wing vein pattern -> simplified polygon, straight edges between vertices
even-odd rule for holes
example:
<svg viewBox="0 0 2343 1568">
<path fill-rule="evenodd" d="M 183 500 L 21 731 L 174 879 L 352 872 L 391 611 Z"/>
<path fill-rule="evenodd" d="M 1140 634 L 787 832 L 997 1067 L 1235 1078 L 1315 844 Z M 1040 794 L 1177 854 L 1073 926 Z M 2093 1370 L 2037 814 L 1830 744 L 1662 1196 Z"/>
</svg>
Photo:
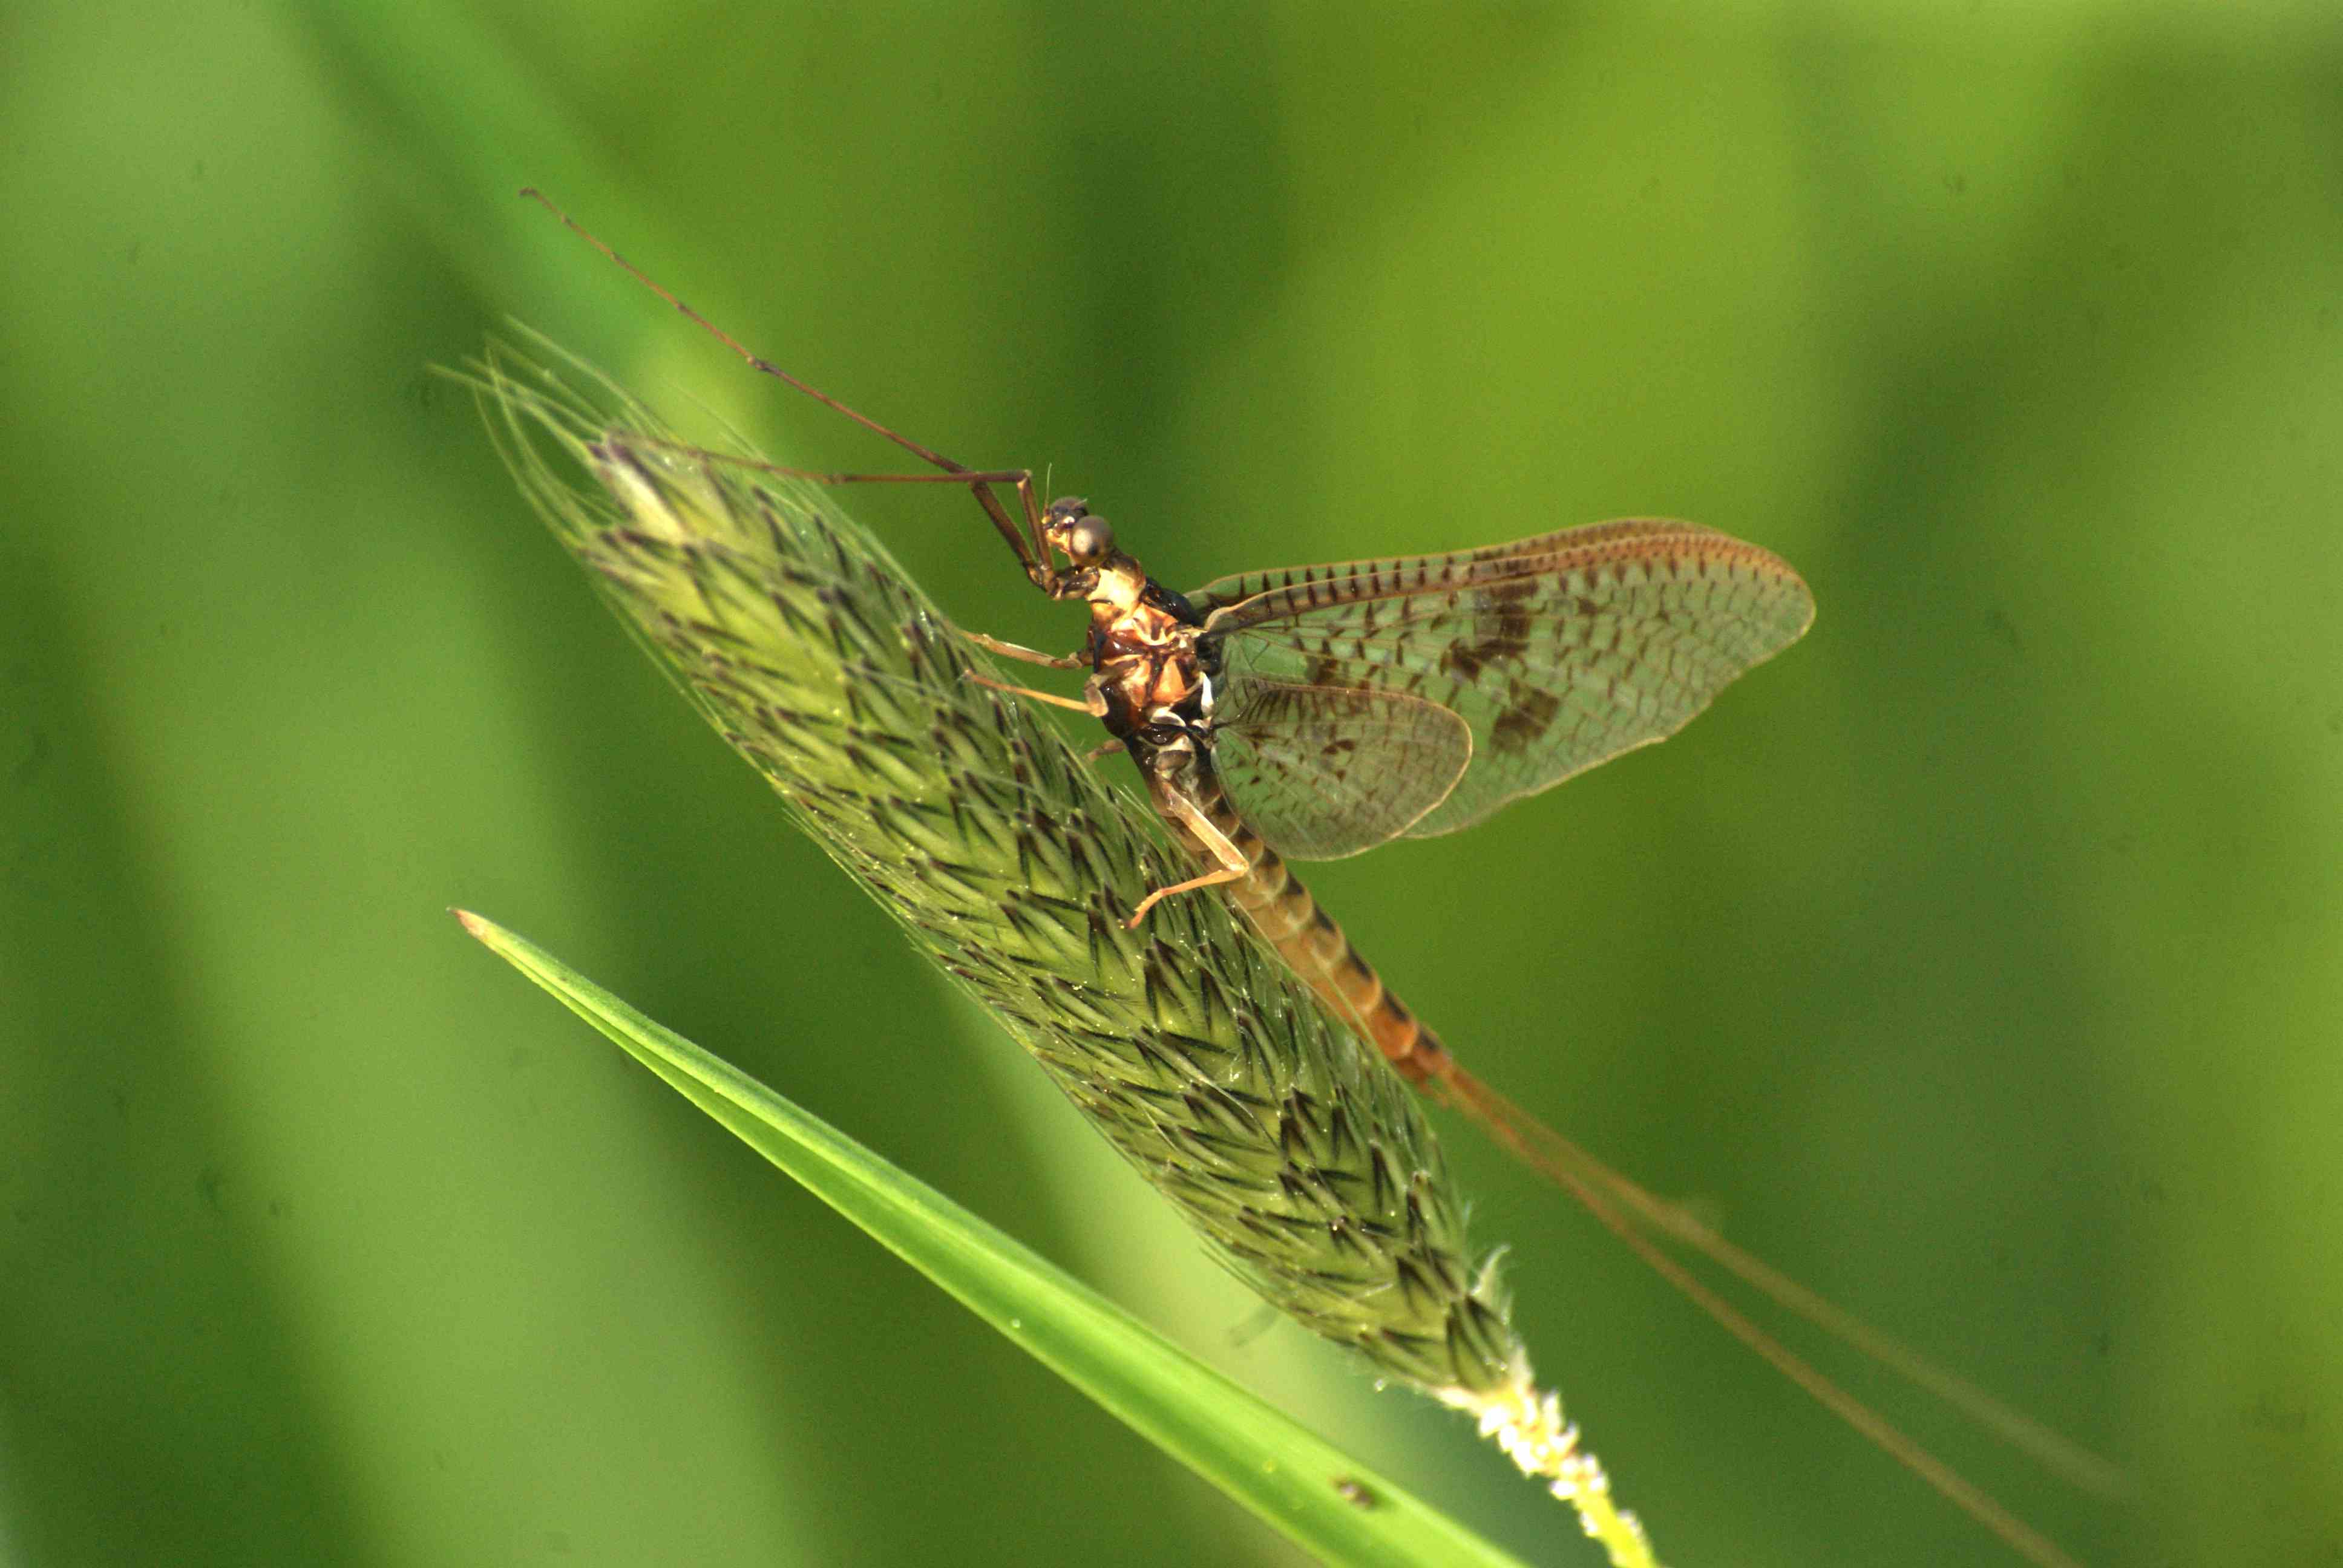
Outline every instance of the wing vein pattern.
<svg viewBox="0 0 2343 1568">
<path fill-rule="evenodd" d="M 1455 715 L 1470 735 L 1468 763 L 1430 808 L 1384 834 L 1426 837 L 1454 831 L 1605 759 L 1674 734 L 1736 677 L 1797 639 L 1813 619 L 1813 598 L 1802 578 L 1775 555 L 1717 531 L 1682 522 L 1634 519 L 1584 527 L 1454 554 L 1277 569 L 1221 578 L 1187 597 L 1207 618 L 1202 639 L 1220 659 L 1224 699 L 1242 713 L 1253 683 L 1331 693 L 1369 691 L 1419 699 Z M 1346 843 L 1398 815 L 1387 809 L 1349 829 L 1329 830 L 1315 823 L 1299 839 Z M 1230 779 L 1231 799 L 1250 817 L 1249 779 Z M 1347 800 L 1366 792 L 1356 785 L 1333 787 Z M 1273 708 L 1325 700 L 1285 696 Z M 1428 735 L 1422 721 L 1401 728 Z M 1373 783 L 1392 787 L 1387 769 Z"/>
<path fill-rule="evenodd" d="M 1467 769 L 1473 740 L 1465 721 L 1453 711 L 1417 697 L 1365 688 L 1322 689 L 1257 678 L 1239 682 L 1216 715 L 1213 764 L 1228 798 L 1260 838 L 1282 855 L 1302 859 L 1333 859 L 1353 855 L 1399 836 L 1441 803 Z"/>
</svg>

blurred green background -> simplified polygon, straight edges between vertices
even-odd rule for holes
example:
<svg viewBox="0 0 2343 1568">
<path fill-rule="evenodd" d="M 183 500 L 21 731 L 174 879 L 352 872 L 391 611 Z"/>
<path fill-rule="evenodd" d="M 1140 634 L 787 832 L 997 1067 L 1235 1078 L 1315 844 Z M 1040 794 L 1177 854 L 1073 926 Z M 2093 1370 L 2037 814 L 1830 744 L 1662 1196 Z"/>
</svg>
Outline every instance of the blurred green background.
<svg viewBox="0 0 2343 1568">
<path fill-rule="evenodd" d="M 2343 1553 L 2343 27 L 2330 4 L 1327 5 L 170 5 L 97 2 L 0 13 L 0 1560 L 44 1563 L 1284 1563 L 1292 1550 L 980 1328 L 458 933 L 451 902 L 499 918 L 1061 1261 L 1233 1374 L 1539 1563 L 1594 1563 L 1566 1518 L 1453 1420 L 1253 1312 L 1004 1039 L 945 991 L 627 642 L 500 471 L 468 398 L 431 377 L 518 315 L 676 408 L 704 400 L 801 462 L 880 467 L 886 447 L 749 374 L 511 193 L 533 181 L 780 363 L 967 462 L 1052 465 L 1175 587 L 1246 567 L 1474 544 L 1631 512 L 1695 518 L 1779 549 L 1815 588 L 1816 629 L 1685 733 L 1455 839 L 1397 845 L 1312 879 L 1371 956 L 1481 1074 L 1758 1251 L 2139 1473 L 2136 1507 L 2087 1503 L 1859 1368 L 1855 1382 L 2092 1563 L 2317 1562 Z M 2015 1560 L 1678 1302 L 1556 1195 L 1456 1126 L 1448 1140 L 1484 1244 L 1508 1243 L 1523 1330 L 1671 1563 L 2010 1563 Z M 964 497 L 912 489 L 853 501 L 962 623 L 1051 648 L 1079 630 L 1026 587 Z"/>
</svg>

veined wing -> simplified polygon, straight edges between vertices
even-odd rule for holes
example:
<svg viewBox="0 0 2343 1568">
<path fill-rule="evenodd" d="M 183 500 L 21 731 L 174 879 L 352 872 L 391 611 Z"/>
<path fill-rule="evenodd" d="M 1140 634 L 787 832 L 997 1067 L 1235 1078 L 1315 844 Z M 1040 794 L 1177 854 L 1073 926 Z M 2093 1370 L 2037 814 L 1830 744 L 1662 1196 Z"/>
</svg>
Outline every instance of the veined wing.
<svg viewBox="0 0 2343 1568">
<path fill-rule="evenodd" d="M 1503 805 L 1628 750 L 1671 736 L 1735 678 L 1795 640 L 1812 621 L 1813 598 L 1795 572 L 1772 553 L 1696 524 L 1640 519 L 1599 524 L 1455 554 L 1281 569 L 1222 578 L 1187 597 L 1207 618 L 1202 646 L 1218 651 L 1226 685 L 1251 679 L 1404 693 L 1451 709 L 1469 726 L 1473 745 L 1469 768 L 1447 796 L 1404 832 L 1429 837 L 1471 826 Z"/>
<path fill-rule="evenodd" d="M 1302 686 L 1246 678 L 1226 687 L 1215 716 L 1212 761 L 1232 803 L 1249 826 L 1279 853 L 1295 859 L 1332 859 L 1353 855 L 1398 837 L 1441 802 L 1465 772 L 1472 750 L 1471 732 L 1457 713 L 1418 698 L 1374 689 Z"/>
</svg>

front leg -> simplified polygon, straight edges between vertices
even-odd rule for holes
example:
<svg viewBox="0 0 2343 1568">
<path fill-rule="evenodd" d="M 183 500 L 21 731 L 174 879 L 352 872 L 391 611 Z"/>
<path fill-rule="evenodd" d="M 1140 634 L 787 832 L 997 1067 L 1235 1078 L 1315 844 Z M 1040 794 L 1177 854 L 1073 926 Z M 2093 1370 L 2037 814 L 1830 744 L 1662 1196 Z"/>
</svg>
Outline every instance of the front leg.
<svg viewBox="0 0 2343 1568">
<path fill-rule="evenodd" d="M 1055 656 L 995 638 L 979 632 L 962 631 L 962 636 L 989 652 L 1012 659 L 1058 668 L 1081 668 L 1089 667 L 1089 660 L 1081 655 Z"/>
<path fill-rule="evenodd" d="M 1107 712 L 1106 702 L 1094 685 L 1087 691 L 1085 699 L 1077 700 L 1041 690 L 1005 684 L 970 670 L 965 678 L 972 683 L 991 689 L 1085 713 L 1102 720 Z"/>
</svg>

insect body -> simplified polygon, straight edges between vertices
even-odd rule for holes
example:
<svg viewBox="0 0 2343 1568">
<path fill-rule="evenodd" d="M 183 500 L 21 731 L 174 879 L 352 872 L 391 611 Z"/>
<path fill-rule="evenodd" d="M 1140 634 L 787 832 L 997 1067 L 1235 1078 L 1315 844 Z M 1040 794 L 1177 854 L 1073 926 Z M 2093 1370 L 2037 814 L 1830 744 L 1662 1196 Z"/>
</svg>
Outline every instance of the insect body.
<svg viewBox="0 0 2343 1568">
<path fill-rule="evenodd" d="M 1033 580 L 1054 598 L 1084 598 L 1092 619 L 1082 652 L 1061 658 L 980 637 L 980 643 L 1011 658 L 1092 671 L 1081 702 L 1020 687 L 1004 689 L 1093 714 L 1136 762 L 1156 809 L 1197 863 L 1199 875 L 1151 892 L 1131 914 L 1135 927 L 1161 899 L 1218 885 L 1305 981 L 1413 1081 L 1463 1082 L 1446 1050 L 1393 995 L 1288 869 L 1284 859 L 1340 859 L 1399 837 L 1450 832 L 1620 752 L 1673 734 L 1733 678 L 1797 638 L 1812 618 L 1812 599 L 1795 572 L 1767 552 L 1694 525 L 1642 520 L 1597 525 L 1460 554 L 1244 574 L 1182 596 L 1155 584 L 1081 499 L 1052 501 L 1034 526 L 1042 565 Z"/>
</svg>

